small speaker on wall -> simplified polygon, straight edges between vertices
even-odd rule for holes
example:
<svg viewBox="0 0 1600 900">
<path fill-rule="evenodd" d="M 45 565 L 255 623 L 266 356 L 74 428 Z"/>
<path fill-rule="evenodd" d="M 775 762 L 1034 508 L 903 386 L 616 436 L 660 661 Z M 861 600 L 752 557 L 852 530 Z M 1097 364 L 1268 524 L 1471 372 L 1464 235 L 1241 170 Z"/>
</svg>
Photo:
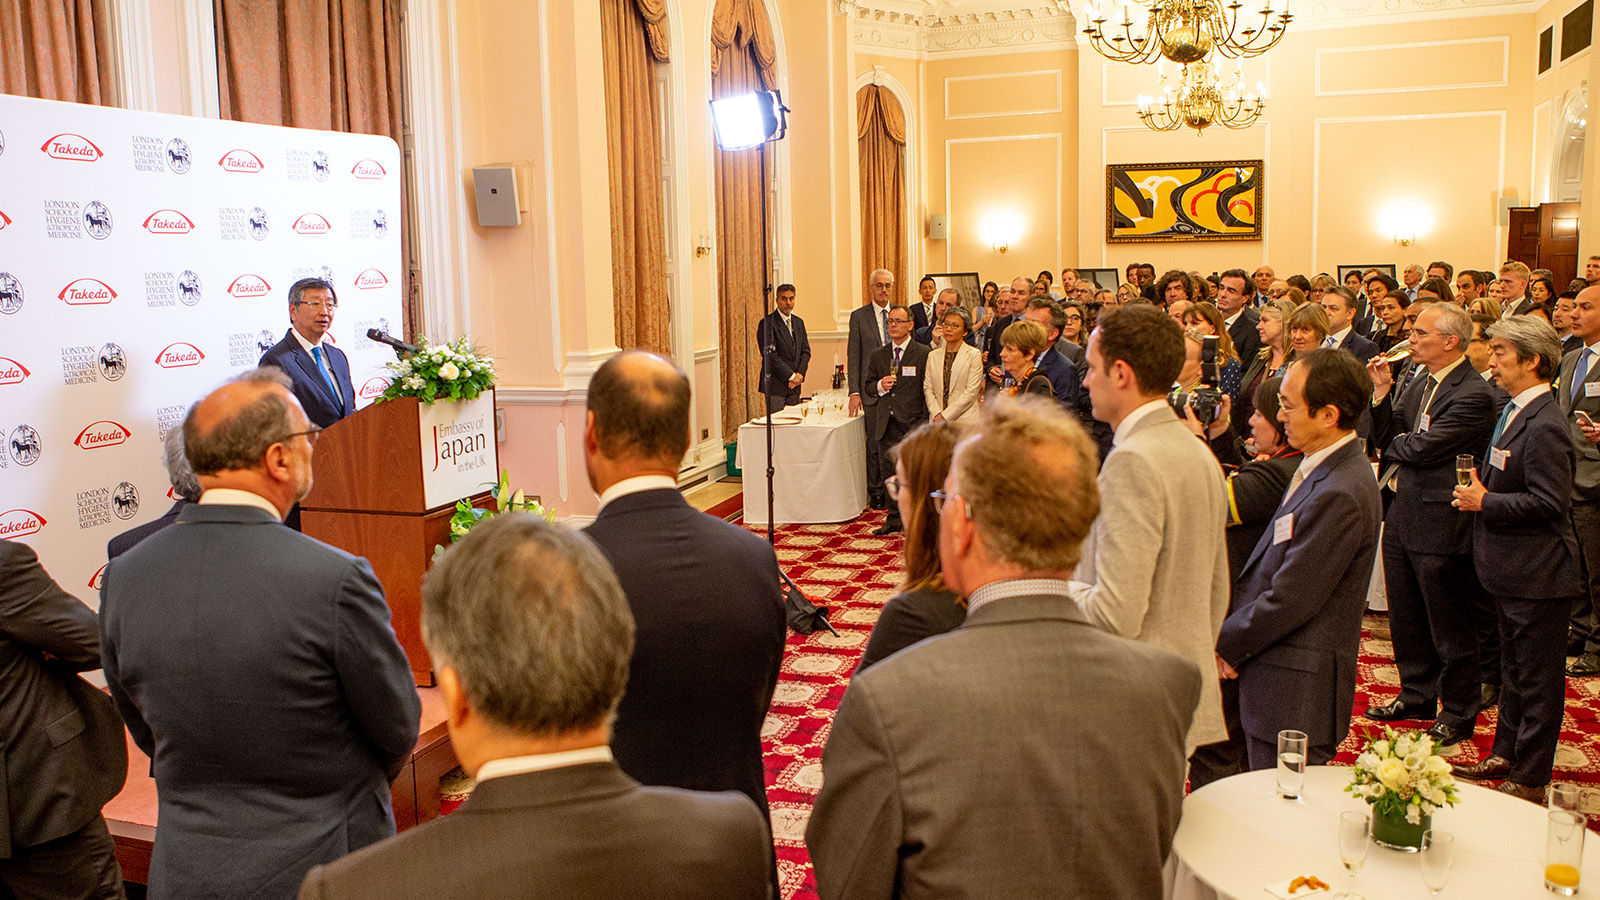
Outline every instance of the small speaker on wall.
<svg viewBox="0 0 1600 900">
<path fill-rule="evenodd" d="M 948 218 L 946 214 L 932 214 L 929 218 L 929 225 L 928 229 L 929 239 L 936 240 L 949 240 L 949 229 Z"/>
<path fill-rule="evenodd" d="M 518 199 L 515 169 L 509 167 L 475 167 L 473 171 L 478 225 L 488 227 L 510 227 L 519 226 L 521 222 L 521 213 Z"/>
</svg>

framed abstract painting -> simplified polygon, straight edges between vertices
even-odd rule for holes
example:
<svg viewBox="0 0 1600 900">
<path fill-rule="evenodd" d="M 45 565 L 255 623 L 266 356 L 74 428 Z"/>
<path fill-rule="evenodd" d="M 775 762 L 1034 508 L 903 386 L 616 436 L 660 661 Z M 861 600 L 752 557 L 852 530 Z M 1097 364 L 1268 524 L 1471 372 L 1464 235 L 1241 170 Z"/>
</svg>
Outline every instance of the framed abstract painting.
<svg viewBox="0 0 1600 900">
<path fill-rule="evenodd" d="M 1108 242 L 1152 242 L 1206 240 L 1251 240 L 1262 238 L 1264 184 L 1262 159 L 1224 161 L 1112 164 L 1107 166 L 1106 231 Z"/>
</svg>

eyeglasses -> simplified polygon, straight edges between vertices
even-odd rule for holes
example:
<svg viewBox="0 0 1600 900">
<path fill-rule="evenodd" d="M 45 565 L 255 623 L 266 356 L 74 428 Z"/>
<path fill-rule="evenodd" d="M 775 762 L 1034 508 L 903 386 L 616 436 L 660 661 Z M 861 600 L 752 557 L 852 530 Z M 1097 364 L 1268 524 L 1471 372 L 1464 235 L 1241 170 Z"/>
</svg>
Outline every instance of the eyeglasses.
<svg viewBox="0 0 1600 900">
<path fill-rule="evenodd" d="M 320 434 L 324 429 L 320 427 L 314 427 L 307 430 L 289 433 L 274 441 L 274 443 L 285 443 L 298 436 L 306 436 L 310 445 L 315 446 L 319 438 Z"/>
<path fill-rule="evenodd" d="M 1065 316 L 1066 321 L 1071 322 L 1077 322 L 1081 323 L 1084 319 L 1081 315 L 1074 313 L 1070 313 Z"/>
<path fill-rule="evenodd" d="M 897 476 L 892 476 L 884 480 L 884 484 L 888 498 L 898 502 L 901 489 L 901 483 Z"/>
<path fill-rule="evenodd" d="M 942 514 L 947 502 L 960 495 L 959 494 L 949 493 L 943 490 L 935 490 L 930 492 L 928 496 L 934 501 L 934 506 L 936 514 Z M 964 511 L 968 519 L 972 519 L 972 511 L 970 505 L 963 503 Z"/>
<path fill-rule="evenodd" d="M 300 300 L 297 305 L 306 306 L 318 310 L 326 310 L 330 312 L 335 311 L 338 305 L 336 301 L 332 300 L 326 301 L 310 301 Z"/>
</svg>

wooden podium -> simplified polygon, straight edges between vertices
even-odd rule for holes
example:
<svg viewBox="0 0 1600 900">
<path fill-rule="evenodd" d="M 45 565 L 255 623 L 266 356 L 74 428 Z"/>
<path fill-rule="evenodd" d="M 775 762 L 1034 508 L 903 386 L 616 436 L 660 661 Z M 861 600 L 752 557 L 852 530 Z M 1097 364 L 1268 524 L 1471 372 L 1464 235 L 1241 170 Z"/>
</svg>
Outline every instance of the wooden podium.
<svg viewBox="0 0 1600 900">
<path fill-rule="evenodd" d="M 398 638 L 407 655 L 418 687 L 434 686 L 431 659 L 422 641 L 420 619 L 422 579 L 432 560 L 435 546 L 448 543 L 450 517 L 458 500 L 468 496 L 476 507 L 494 502 L 485 486 L 498 480 L 499 469 L 494 435 L 493 391 L 472 401 L 423 404 L 414 397 L 373 404 L 323 430 L 313 453 L 314 485 L 301 504 L 302 533 L 368 559 L 382 584 Z"/>
</svg>

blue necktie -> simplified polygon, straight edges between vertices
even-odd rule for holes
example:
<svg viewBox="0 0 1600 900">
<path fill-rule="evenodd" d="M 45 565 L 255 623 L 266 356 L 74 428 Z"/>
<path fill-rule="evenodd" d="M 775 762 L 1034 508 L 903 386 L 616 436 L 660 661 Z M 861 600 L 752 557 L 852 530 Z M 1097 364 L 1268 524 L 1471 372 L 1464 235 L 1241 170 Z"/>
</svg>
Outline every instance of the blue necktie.
<svg viewBox="0 0 1600 900">
<path fill-rule="evenodd" d="M 343 402 L 323 358 L 321 345 L 311 348 L 311 353 L 317 366 L 318 370 L 337 402 Z"/>
<path fill-rule="evenodd" d="M 1493 447 L 1497 444 L 1509 422 L 1512 416 L 1517 409 L 1517 404 L 1513 402 L 1508 402 L 1502 411 L 1492 435 L 1490 446 Z"/>
<path fill-rule="evenodd" d="M 1586 347 L 1580 355 L 1572 377 L 1572 383 L 1569 389 L 1569 406 L 1575 404 L 1587 374 L 1593 354 L 1592 350 Z"/>
</svg>

